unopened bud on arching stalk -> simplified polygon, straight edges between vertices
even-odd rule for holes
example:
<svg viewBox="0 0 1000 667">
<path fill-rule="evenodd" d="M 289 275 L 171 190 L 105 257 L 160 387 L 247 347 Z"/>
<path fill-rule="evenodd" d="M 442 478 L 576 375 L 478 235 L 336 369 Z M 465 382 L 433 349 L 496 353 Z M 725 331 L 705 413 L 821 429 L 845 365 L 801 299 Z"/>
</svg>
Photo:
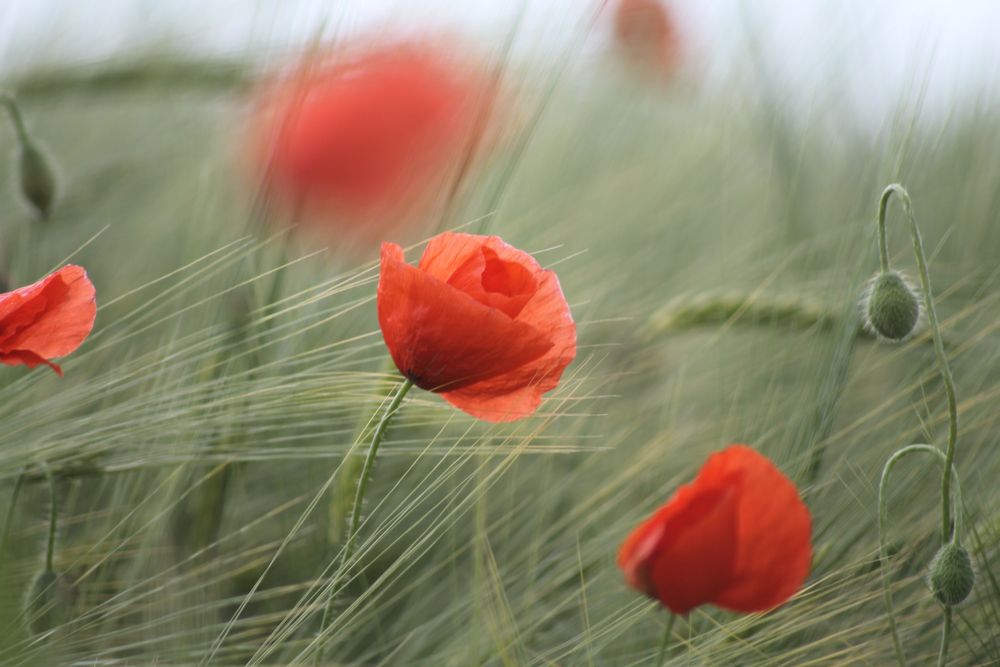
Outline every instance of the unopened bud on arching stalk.
<svg viewBox="0 0 1000 667">
<path fill-rule="evenodd" d="M 57 192 L 56 177 L 48 159 L 40 148 L 32 143 L 22 143 L 20 151 L 19 163 L 20 185 L 22 194 L 41 219 L 48 219 L 55 201 Z"/>
<path fill-rule="evenodd" d="M 898 271 L 887 270 L 881 272 L 870 280 L 862 296 L 861 304 L 863 322 L 866 330 L 885 341 L 900 342 L 910 337 L 917 329 L 923 314 L 917 291 Z"/>
<path fill-rule="evenodd" d="M 58 194 L 58 185 L 56 175 L 50 159 L 41 147 L 28 132 L 15 99 L 8 92 L 0 91 L 0 104 L 6 107 L 17 137 L 18 144 L 17 167 L 21 194 L 40 219 L 48 219 Z"/>
<path fill-rule="evenodd" d="M 929 583 L 933 593 L 940 602 L 947 606 L 954 606 L 965 600 L 972 591 L 975 577 L 970 555 L 959 543 L 953 542 L 943 546 L 931 562 L 929 570 Z"/>
</svg>

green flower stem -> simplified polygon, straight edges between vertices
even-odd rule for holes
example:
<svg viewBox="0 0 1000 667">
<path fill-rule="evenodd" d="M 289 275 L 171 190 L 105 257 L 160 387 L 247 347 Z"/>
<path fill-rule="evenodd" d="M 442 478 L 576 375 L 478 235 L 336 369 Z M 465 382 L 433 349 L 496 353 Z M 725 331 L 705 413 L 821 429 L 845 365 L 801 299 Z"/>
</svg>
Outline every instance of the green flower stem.
<svg viewBox="0 0 1000 667">
<path fill-rule="evenodd" d="M 953 380 L 944 349 L 930 283 L 926 257 L 919 229 L 912 212 L 911 200 L 905 189 L 897 184 L 891 184 L 882 193 L 878 208 L 878 235 L 880 264 L 883 271 L 888 269 L 888 259 L 885 218 L 889 200 L 894 193 L 900 198 L 908 218 L 913 249 L 919 270 L 924 303 L 932 335 L 935 352 L 947 399 L 949 418 L 949 428 L 941 486 L 942 525 L 941 529 L 942 543 L 948 543 L 951 539 L 952 531 L 951 527 L 952 513 L 950 488 L 951 480 L 951 470 L 953 463 L 958 430 L 957 405 Z"/>
<path fill-rule="evenodd" d="M 342 576 L 353 553 L 354 546 L 360 525 L 365 496 L 371 478 L 379 448 L 390 422 L 402 404 L 413 384 L 412 380 L 406 379 L 400 385 L 391 401 L 387 404 L 373 433 L 371 443 L 359 476 L 354 502 L 344 546 L 341 551 L 340 563 L 335 578 Z M 329 625 L 336 597 L 336 590 L 331 590 L 325 607 L 320 629 L 321 643 L 316 655 L 316 665 L 321 665 L 323 660 L 323 644 L 322 635 Z"/>
<path fill-rule="evenodd" d="M 327 520 L 327 544 L 332 545 L 340 544 L 347 531 L 346 527 L 348 516 L 357 488 L 362 462 L 360 457 L 351 456 L 344 463 L 332 490 Z M 398 385 L 393 376 L 396 367 L 391 357 L 387 353 L 379 373 L 379 377 L 374 388 L 378 397 L 372 400 L 373 404 L 382 405 Z M 369 441 L 376 425 L 371 423 L 371 419 L 367 416 L 358 418 L 354 431 L 359 442 Z"/>
<path fill-rule="evenodd" d="M 946 465 L 947 456 L 937 448 L 927 444 L 915 444 L 900 449 L 893 454 L 886 463 L 881 474 L 878 493 L 878 509 L 879 557 L 884 601 L 889 621 L 891 634 L 896 655 L 900 667 L 905 667 L 905 656 L 898 632 L 888 575 L 887 525 L 888 521 L 888 502 L 887 491 L 889 475 L 896 463 L 906 455 L 914 453 L 926 453 L 935 455 Z M 950 633 L 950 610 L 946 609 L 945 623 L 942 643 L 942 656 L 946 651 L 947 638 Z M 958 508 L 962 506 L 961 491 L 954 468 L 945 467 L 945 471 L 956 477 L 955 490 Z M 962 517 L 960 510 L 956 515 L 956 528 L 955 535 L 961 535 Z"/>
<path fill-rule="evenodd" d="M 48 536 L 45 565 L 46 571 L 50 572 L 54 570 L 53 565 L 58 513 L 58 509 L 56 486 L 55 479 L 49 468 L 45 465 L 45 470 L 48 481 L 50 494 L 50 506 Z"/>
<path fill-rule="evenodd" d="M 365 495 L 371 478 L 379 447 L 390 422 L 400 407 L 408 392 L 413 386 L 413 382 L 407 378 L 400 386 L 396 394 L 386 408 L 372 436 L 371 444 L 363 465 L 355 497 L 346 540 L 341 559 L 342 564 L 346 564 L 352 554 L 354 542 L 359 528 Z"/>
<path fill-rule="evenodd" d="M 671 613 L 667 622 L 662 640 L 657 657 L 656 667 L 662 667 L 665 663 L 673 628 L 677 615 Z"/>
<path fill-rule="evenodd" d="M 941 642 L 937 664 L 938 667 L 944 667 L 946 663 L 949 642 L 952 623 L 952 607 L 946 606 L 944 610 L 944 617 L 942 631 Z"/>
</svg>

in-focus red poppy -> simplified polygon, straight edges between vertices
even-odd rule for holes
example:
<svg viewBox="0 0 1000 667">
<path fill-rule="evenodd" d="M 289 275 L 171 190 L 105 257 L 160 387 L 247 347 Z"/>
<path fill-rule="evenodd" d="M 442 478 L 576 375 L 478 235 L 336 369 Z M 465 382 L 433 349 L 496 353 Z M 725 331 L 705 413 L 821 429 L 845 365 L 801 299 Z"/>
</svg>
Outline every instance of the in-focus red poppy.
<svg viewBox="0 0 1000 667">
<path fill-rule="evenodd" d="M 661 602 L 674 613 L 683 614 L 704 603 L 739 612 L 765 611 L 781 605 L 797 592 L 808 575 L 812 558 L 810 514 L 793 483 L 769 460 L 746 445 L 732 445 L 708 458 L 694 482 L 680 487 L 670 499 L 626 538 L 618 554 L 618 563 L 629 585 Z"/>
<path fill-rule="evenodd" d="M 96 313 L 95 290 L 84 269 L 78 266 L 68 265 L 33 284 L 0 295 L 0 362 L 9 365 L 25 365 L 31 368 L 44 363 L 62 377 L 62 369 L 50 360 L 69 354 L 78 348 L 92 330 Z"/>
<path fill-rule="evenodd" d="M 666 6 L 659 0 L 619 0 L 615 8 L 614 19 L 614 29 L 617 45 L 633 65 L 643 74 L 657 78 L 667 78 L 674 74 L 681 61 L 680 38 L 675 20 Z"/>
<path fill-rule="evenodd" d="M 335 225 L 341 233 L 380 238 L 419 217 L 414 211 L 425 212 L 427 205 L 449 189 L 449 183 L 482 147 L 484 134 L 496 114 L 496 87 L 471 55 L 456 42 L 442 37 L 435 41 L 380 41 L 306 59 L 291 74 L 262 94 L 257 126 L 264 136 L 265 180 L 268 190 L 290 206 L 302 220 Z"/>
<path fill-rule="evenodd" d="M 544 393 L 554 388 L 576 353 L 576 328 L 555 272 L 543 269 L 532 256 L 509 245 L 497 237 L 446 232 L 430 240 L 417 267 L 407 264 L 401 247 L 392 243 L 382 243 L 378 303 L 378 315 L 382 334 L 397 368 L 417 386 L 441 394 L 450 403 L 475 417 L 492 422 L 513 421 L 534 413 Z"/>
</svg>

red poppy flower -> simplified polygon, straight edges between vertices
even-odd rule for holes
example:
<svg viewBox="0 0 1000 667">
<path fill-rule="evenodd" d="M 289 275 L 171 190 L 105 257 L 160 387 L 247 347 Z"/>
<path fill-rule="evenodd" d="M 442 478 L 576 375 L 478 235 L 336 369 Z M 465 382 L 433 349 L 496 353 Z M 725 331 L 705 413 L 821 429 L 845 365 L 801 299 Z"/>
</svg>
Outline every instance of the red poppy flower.
<svg viewBox="0 0 1000 667">
<path fill-rule="evenodd" d="M 668 76 L 674 73 L 680 61 L 680 41 L 674 18 L 663 3 L 658 0 L 620 0 L 616 7 L 614 17 L 614 28 L 616 41 L 623 52 L 635 66 L 644 72 L 656 76 Z"/>
<path fill-rule="evenodd" d="M 397 368 L 419 387 L 439 393 L 458 408 L 478 418 L 493 422 L 512 421 L 532 414 L 540 403 L 542 394 L 556 387 L 565 367 L 573 360 L 576 350 L 576 328 L 555 272 L 544 270 L 530 255 L 507 244 L 497 237 L 446 232 L 430 240 L 417 268 L 406 263 L 402 249 L 396 244 L 382 243 L 377 313 L 383 336 Z"/>
<path fill-rule="evenodd" d="M 811 518 L 793 483 L 765 457 L 745 445 L 733 445 L 709 458 L 693 483 L 679 487 L 671 499 L 629 535 L 620 548 L 617 561 L 631 586 L 660 601 L 674 613 L 683 614 L 700 605 L 711 604 L 738 612 L 764 611 L 781 605 L 799 589 L 809 572 L 811 561 Z"/>
<path fill-rule="evenodd" d="M 301 212 L 360 232 L 367 226 L 372 235 L 383 234 L 389 224 L 441 191 L 466 157 L 477 147 L 495 98 L 486 77 L 470 65 L 470 58 L 459 64 L 455 52 L 426 43 L 382 43 L 326 57 L 310 57 L 292 75 L 264 95 L 262 121 L 268 158 L 266 178 L 270 189 Z"/>
<path fill-rule="evenodd" d="M 68 265 L 35 283 L 0 295 L 0 362 L 9 365 L 25 365 L 31 368 L 45 363 L 62 377 L 62 369 L 49 360 L 72 353 L 86 338 L 92 329 L 96 313 L 95 290 L 84 269 L 78 266 Z"/>
</svg>

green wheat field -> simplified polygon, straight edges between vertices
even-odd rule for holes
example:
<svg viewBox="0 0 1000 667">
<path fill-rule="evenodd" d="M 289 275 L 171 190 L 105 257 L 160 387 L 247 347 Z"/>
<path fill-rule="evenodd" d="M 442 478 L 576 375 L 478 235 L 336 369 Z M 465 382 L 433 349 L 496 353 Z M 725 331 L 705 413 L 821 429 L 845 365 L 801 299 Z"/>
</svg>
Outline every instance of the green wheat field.
<svg viewBox="0 0 1000 667">
<path fill-rule="evenodd" d="M 864 127 L 839 110 L 833 82 L 807 114 L 794 114 L 753 75 L 711 92 L 686 84 L 652 90 L 605 62 L 587 70 L 573 54 L 504 65 L 522 77 L 523 126 L 487 165 L 462 181 L 441 211 L 440 228 L 495 233 L 557 271 L 579 329 L 578 356 L 535 415 L 506 425 L 475 421 L 430 392 L 414 391 L 389 428 L 369 489 L 357 545 L 346 566 L 338 560 L 369 424 L 397 380 L 376 321 L 377 260 L 350 261 L 290 237 L 280 226 L 254 226 L 256 194 L 246 172 L 243 124 L 251 104 L 253 71 L 245 64 L 148 58 L 44 70 L 4 81 L 58 171 L 61 195 L 50 220 L 38 222 L 19 196 L 14 160 L 0 160 L 0 260 L 11 287 L 33 282 L 67 261 L 84 266 L 97 287 L 97 327 L 78 352 L 62 360 L 65 379 L 47 370 L 0 366 L 0 521 L 20 485 L 0 569 L 0 665 L 313 665 L 322 645 L 324 665 L 653 667 L 669 615 L 626 585 L 614 557 L 625 535 L 695 473 L 707 455 L 733 442 L 749 443 L 772 459 L 798 486 L 813 516 L 814 564 L 806 585 L 791 601 L 771 613 L 742 615 L 702 606 L 674 625 L 666 665 L 895 665 L 880 579 L 877 493 L 882 467 L 895 449 L 918 442 L 944 447 L 948 421 L 943 384 L 926 333 L 897 346 L 880 344 L 860 330 L 858 295 L 878 267 L 874 221 L 880 192 L 893 181 L 907 187 L 924 239 L 945 348 L 955 379 L 961 423 L 955 461 L 964 499 L 965 538 L 977 575 L 972 595 L 955 609 L 948 665 L 1000 665 L 1000 116 L 989 98 L 934 116 L 917 102 L 901 104 L 880 125 Z M 940 467 L 909 458 L 895 469 L 889 500 L 889 579 L 908 665 L 935 664 L 943 609 L 927 589 L 927 566 L 939 546 Z M 902 206 L 889 209 L 889 248 L 894 265 L 916 277 Z M 55 583 L 40 597 L 32 582 L 44 567 L 50 507 L 49 473 L 56 489 Z M 326 597 L 339 574 L 348 578 L 321 632 Z M 15 136 L 3 131 L 0 153 L 15 154 Z"/>
</svg>

